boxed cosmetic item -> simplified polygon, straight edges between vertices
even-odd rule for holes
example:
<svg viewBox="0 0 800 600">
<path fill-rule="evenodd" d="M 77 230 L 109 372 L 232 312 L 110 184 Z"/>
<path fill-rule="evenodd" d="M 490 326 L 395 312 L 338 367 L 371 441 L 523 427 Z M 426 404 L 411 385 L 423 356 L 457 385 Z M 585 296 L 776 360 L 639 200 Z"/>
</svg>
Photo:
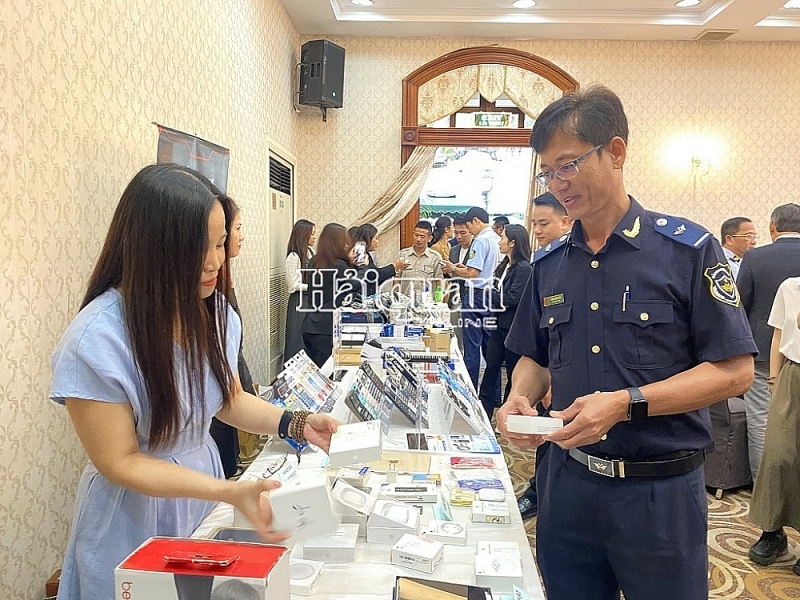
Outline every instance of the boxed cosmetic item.
<svg viewBox="0 0 800 600">
<path fill-rule="evenodd" d="M 380 496 L 403 502 L 430 503 L 434 503 L 438 501 L 438 493 L 436 485 L 432 483 L 385 483 L 381 487 L 379 492 Z"/>
<path fill-rule="evenodd" d="M 517 415 L 509 415 L 507 421 L 506 425 L 509 432 L 528 434 L 546 435 L 557 431 L 563 427 L 563 420 L 552 417 Z"/>
<path fill-rule="evenodd" d="M 338 468 L 357 463 L 363 463 L 380 460 L 381 456 L 381 422 L 376 420 L 340 425 L 337 432 L 332 435 L 329 451 L 330 464 L 332 468 Z"/>
<path fill-rule="evenodd" d="M 476 584 L 488 587 L 494 592 L 505 593 L 512 593 L 514 586 L 522 588 L 523 584 L 522 562 L 514 556 L 492 555 L 485 555 L 477 554 L 475 560 Z"/>
<path fill-rule="evenodd" d="M 466 546 L 467 542 L 467 525 L 465 522 L 451 521 L 445 521 L 433 519 L 427 523 L 422 532 L 422 535 L 445 544 L 454 545 Z"/>
<path fill-rule="evenodd" d="M 321 575 L 325 563 L 301 559 L 291 558 L 289 566 L 289 573 L 291 590 L 292 594 L 306 596 L 311 594 L 314 586 Z"/>
<path fill-rule="evenodd" d="M 115 600 L 210 600 L 215 597 L 255 598 L 267 600 L 284 600 L 290 596 L 289 553 L 286 547 L 201 539 L 165 538 L 149 538 L 115 569 Z"/>
<path fill-rule="evenodd" d="M 391 551 L 391 564 L 402 566 L 429 574 L 433 573 L 443 559 L 444 546 L 441 542 L 411 534 L 405 534 L 393 547 Z"/>
<path fill-rule="evenodd" d="M 371 543 L 394 544 L 406 533 L 416 533 L 419 527 L 420 516 L 417 507 L 390 500 L 378 499 L 367 521 L 367 541 Z"/>
<path fill-rule="evenodd" d="M 476 500 L 472 504 L 472 522 L 478 523 L 506 524 L 510 523 L 510 512 L 507 503 L 503 502 L 496 502 Z"/>
<path fill-rule="evenodd" d="M 310 537 L 335 531 L 339 524 L 339 519 L 334 511 L 327 480 L 322 471 L 318 469 L 295 469 L 293 474 L 282 480 L 282 485 L 268 494 L 274 517 L 272 528 L 276 530 L 291 532 L 291 543 L 299 542 Z"/>
<path fill-rule="evenodd" d="M 309 538 L 305 542 L 303 548 L 303 558 L 307 560 L 315 560 L 330 563 L 340 563 L 353 562 L 355 558 L 355 550 L 359 528 L 358 524 L 341 524 L 337 530 L 333 532 Z"/>
</svg>

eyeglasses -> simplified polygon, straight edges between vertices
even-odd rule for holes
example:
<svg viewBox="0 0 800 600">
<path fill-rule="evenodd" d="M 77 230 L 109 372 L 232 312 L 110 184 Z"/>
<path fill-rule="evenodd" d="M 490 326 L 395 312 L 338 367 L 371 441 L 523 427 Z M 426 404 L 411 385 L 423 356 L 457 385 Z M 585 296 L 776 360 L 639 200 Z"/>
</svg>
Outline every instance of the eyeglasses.
<svg viewBox="0 0 800 600">
<path fill-rule="evenodd" d="M 541 173 L 535 176 L 536 183 L 544 187 L 550 187 L 555 177 L 557 177 L 562 180 L 568 180 L 576 177 L 579 171 L 578 164 L 586 159 L 594 152 L 602 148 L 604 144 L 599 144 L 575 159 L 564 164 L 556 169 Z"/>
<path fill-rule="evenodd" d="M 739 237 L 746 238 L 749 240 L 757 240 L 758 238 L 757 234 L 753 233 L 749 233 L 745 234 L 729 234 L 730 237 L 734 237 L 735 238 Z"/>
</svg>

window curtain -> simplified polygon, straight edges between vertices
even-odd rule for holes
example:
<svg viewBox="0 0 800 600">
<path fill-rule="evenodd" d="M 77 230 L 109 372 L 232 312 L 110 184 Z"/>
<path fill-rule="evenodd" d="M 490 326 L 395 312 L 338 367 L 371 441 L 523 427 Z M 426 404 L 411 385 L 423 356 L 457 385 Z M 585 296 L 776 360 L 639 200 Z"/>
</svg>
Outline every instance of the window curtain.
<svg viewBox="0 0 800 600">
<path fill-rule="evenodd" d="M 360 224 L 372 223 L 381 232 L 385 232 L 399 223 L 408 213 L 418 200 L 424 184 L 432 166 L 437 147 L 433 146 L 418 146 L 403 166 L 398 177 L 355 223 Z"/>
</svg>

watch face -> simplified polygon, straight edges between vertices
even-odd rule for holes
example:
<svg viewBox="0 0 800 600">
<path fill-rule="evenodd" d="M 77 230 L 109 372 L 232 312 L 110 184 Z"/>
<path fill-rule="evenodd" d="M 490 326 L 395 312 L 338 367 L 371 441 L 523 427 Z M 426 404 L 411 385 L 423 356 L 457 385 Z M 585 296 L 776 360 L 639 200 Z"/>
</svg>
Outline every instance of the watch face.
<svg viewBox="0 0 800 600">
<path fill-rule="evenodd" d="M 629 405 L 629 420 L 633 422 L 639 421 L 648 418 L 648 404 L 646 400 L 642 399 L 641 400 L 633 401 Z"/>
</svg>

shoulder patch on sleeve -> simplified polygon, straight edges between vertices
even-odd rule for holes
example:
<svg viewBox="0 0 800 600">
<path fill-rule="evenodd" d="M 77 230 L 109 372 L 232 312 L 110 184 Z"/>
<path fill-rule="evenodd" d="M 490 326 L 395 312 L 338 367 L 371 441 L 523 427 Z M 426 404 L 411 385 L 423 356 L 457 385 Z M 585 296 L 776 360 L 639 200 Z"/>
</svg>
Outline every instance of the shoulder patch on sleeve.
<svg viewBox="0 0 800 600">
<path fill-rule="evenodd" d="M 706 268 L 704 272 L 704 277 L 708 280 L 710 293 L 713 299 L 717 301 L 734 307 L 738 307 L 740 303 L 740 298 L 738 290 L 729 265 L 726 263 L 717 263 L 716 265 Z"/>
<path fill-rule="evenodd" d="M 533 255 L 531 263 L 535 263 L 551 253 L 555 250 L 563 246 L 569 241 L 570 233 L 566 233 L 546 246 L 536 251 Z"/>
<path fill-rule="evenodd" d="M 695 248 L 702 248 L 712 237 L 711 233 L 703 228 L 693 224 L 671 216 L 661 215 L 654 218 L 654 230 L 678 243 Z"/>
</svg>

